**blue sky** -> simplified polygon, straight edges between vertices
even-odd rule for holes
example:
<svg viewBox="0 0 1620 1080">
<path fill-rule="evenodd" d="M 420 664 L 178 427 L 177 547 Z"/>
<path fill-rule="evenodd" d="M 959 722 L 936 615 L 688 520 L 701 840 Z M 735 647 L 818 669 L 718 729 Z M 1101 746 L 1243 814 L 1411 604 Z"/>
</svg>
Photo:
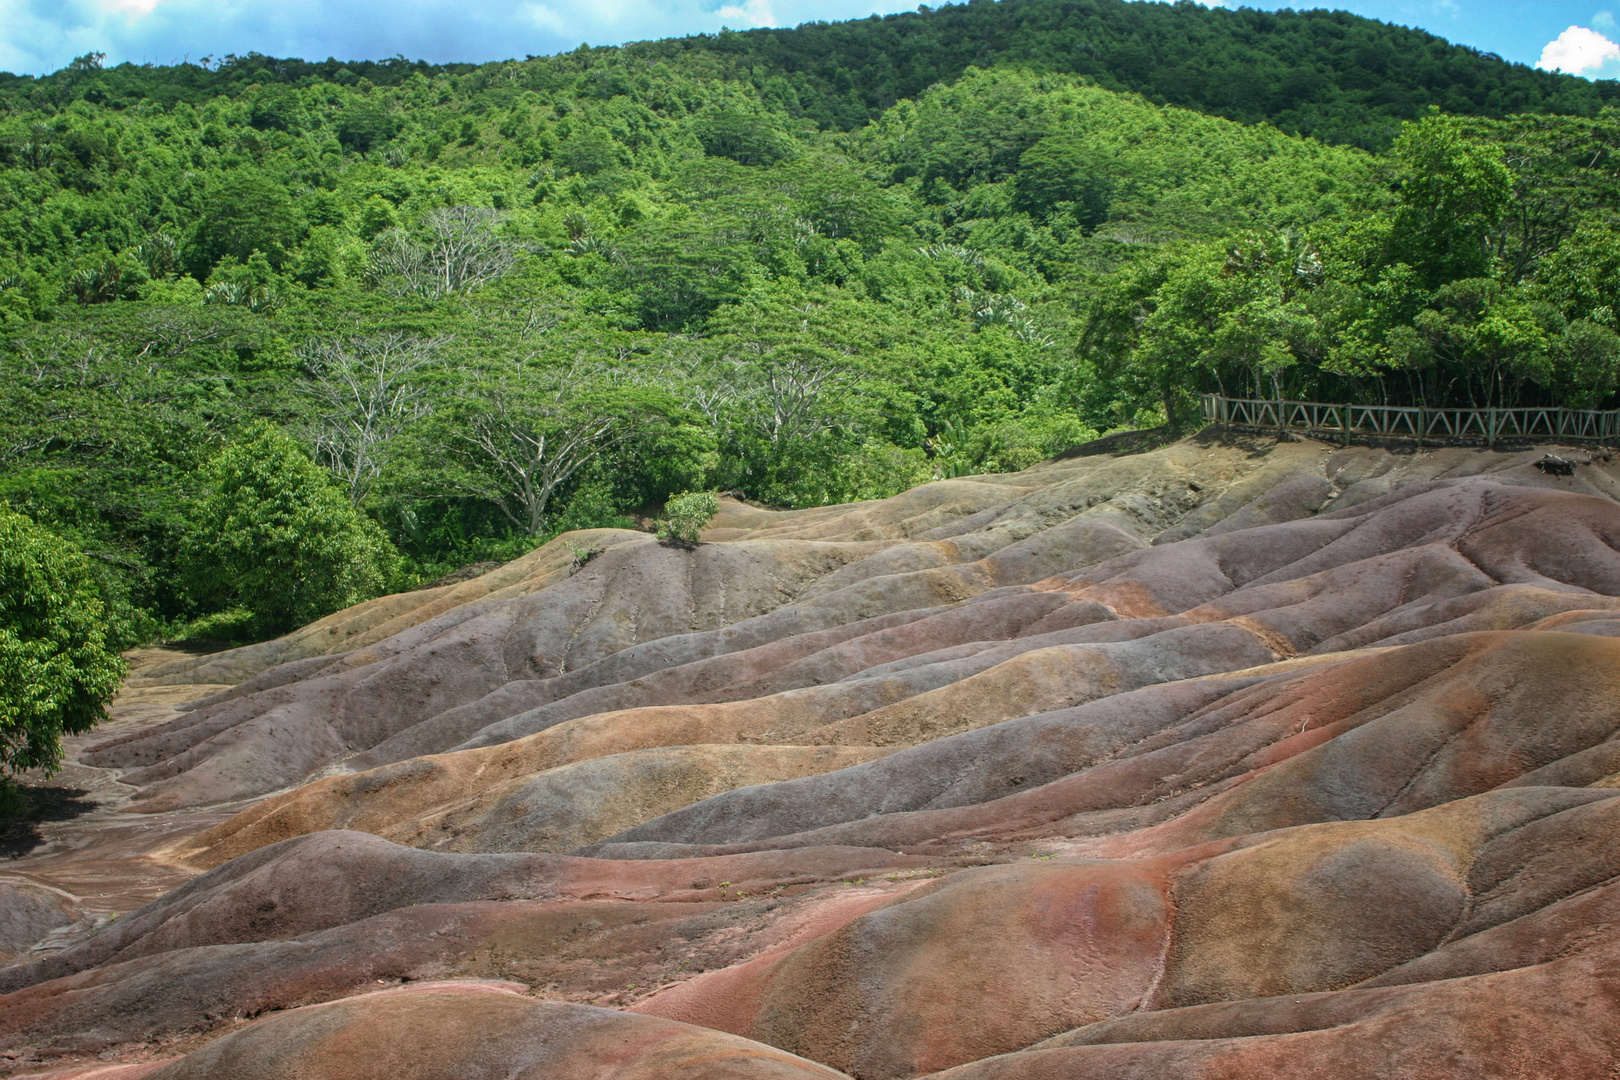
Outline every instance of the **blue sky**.
<svg viewBox="0 0 1620 1080">
<path fill-rule="evenodd" d="M 398 54 L 435 61 L 480 61 L 558 52 L 585 42 L 603 44 L 716 30 L 722 27 L 788 26 L 813 19 L 836 20 L 911 9 L 916 4 L 889 0 L 0 0 L 0 70 L 37 74 L 57 69 L 75 56 L 92 51 L 107 52 L 109 64 L 123 61 L 168 63 L 247 51 L 308 58 L 382 58 Z M 1331 6 L 1415 27 L 1516 60 L 1600 78 L 1620 76 L 1620 0 L 1573 2 L 1562 0 L 1348 0 Z M 1270 9 L 1314 4 L 1249 0 L 1247 5 Z"/>
</svg>

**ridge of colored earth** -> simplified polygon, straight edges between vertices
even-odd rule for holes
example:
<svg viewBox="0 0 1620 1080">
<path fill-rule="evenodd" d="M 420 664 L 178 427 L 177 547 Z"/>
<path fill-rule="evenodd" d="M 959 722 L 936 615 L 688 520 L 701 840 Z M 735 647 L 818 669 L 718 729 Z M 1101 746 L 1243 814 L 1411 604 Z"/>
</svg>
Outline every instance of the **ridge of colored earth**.
<svg viewBox="0 0 1620 1080">
<path fill-rule="evenodd" d="M 66 774 L 88 812 L 40 825 L 41 843 L 0 870 L 0 1075 L 69 1078 L 653 1077 L 1058 1080 L 1137 1078 L 1612 1077 L 1620 1039 L 1620 464 L 1582 451 L 1569 478 L 1533 467 L 1546 448 L 1397 450 L 1202 435 L 1141 454 L 1091 446 L 1020 473 L 939 481 L 882 501 L 779 512 L 728 500 L 695 547 L 616 529 L 570 534 L 488 574 L 356 606 L 275 641 L 206 656 L 144 651 L 108 726 L 72 741 Z"/>
</svg>

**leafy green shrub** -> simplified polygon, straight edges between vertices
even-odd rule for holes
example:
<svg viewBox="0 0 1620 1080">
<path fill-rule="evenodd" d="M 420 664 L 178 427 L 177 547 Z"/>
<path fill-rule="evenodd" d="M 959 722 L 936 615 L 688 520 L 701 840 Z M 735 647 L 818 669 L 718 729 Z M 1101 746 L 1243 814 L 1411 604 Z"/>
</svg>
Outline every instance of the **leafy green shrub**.
<svg viewBox="0 0 1620 1080">
<path fill-rule="evenodd" d="M 1026 469 L 1072 447 L 1095 439 L 1099 433 L 1086 426 L 1077 416 L 1031 410 L 1023 414 L 974 430 L 969 439 L 970 451 L 981 470 L 992 472 L 1014 472 Z"/>
<path fill-rule="evenodd" d="M 719 500 L 715 492 L 686 492 L 670 497 L 665 506 L 664 517 L 656 521 L 656 534 L 663 541 L 696 545 L 701 529 L 719 512 Z"/>
<path fill-rule="evenodd" d="M 602 549 L 592 547 L 588 545 L 580 544 L 570 541 L 565 541 L 573 557 L 573 564 L 576 569 L 583 566 L 600 553 Z"/>
<path fill-rule="evenodd" d="M 193 508 L 186 561 L 191 593 L 213 611 L 240 604 L 252 611 L 258 633 L 280 633 L 381 593 L 392 578 L 399 557 L 378 525 L 355 508 L 294 439 L 266 424 L 244 441 L 226 448 L 201 471 L 206 492 Z"/>
<path fill-rule="evenodd" d="M 1018 414 L 1011 414 L 995 422 L 971 427 L 957 422 L 944 423 L 934 443 L 937 454 L 934 465 L 939 477 L 956 477 L 992 473 L 1021 471 L 1075 446 L 1096 439 L 1099 433 L 1085 424 L 1078 416 L 1060 411 L 1032 408 Z"/>
<path fill-rule="evenodd" d="M 823 501 L 856 501 L 887 498 L 932 479 L 928 462 L 921 449 L 898 447 L 876 439 L 870 439 L 845 457 L 836 468 L 827 470 L 826 481 L 830 484 Z"/>
<path fill-rule="evenodd" d="M 547 523 L 546 535 L 553 536 L 569 531 L 608 528 L 633 529 L 636 521 L 620 512 L 615 505 L 613 492 L 604 482 L 598 480 L 581 485 L 569 498 L 563 510 Z"/>
<path fill-rule="evenodd" d="M 222 611 L 209 613 L 190 620 L 178 621 L 164 628 L 164 639 L 172 641 L 242 644 L 251 643 L 255 636 L 256 620 L 253 612 L 245 607 L 232 607 Z"/>
<path fill-rule="evenodd" d="M 0 789 L 7 788 L 7 776 L 38 767 L 53 772 L 60 764 L 62 734 L 85 732 L 101 719 L 127 668 L 123 660 L 106 645 L 104 626 L 104 606 L 87 558 L 63 540 L 0 502 Z"/>
</svg>

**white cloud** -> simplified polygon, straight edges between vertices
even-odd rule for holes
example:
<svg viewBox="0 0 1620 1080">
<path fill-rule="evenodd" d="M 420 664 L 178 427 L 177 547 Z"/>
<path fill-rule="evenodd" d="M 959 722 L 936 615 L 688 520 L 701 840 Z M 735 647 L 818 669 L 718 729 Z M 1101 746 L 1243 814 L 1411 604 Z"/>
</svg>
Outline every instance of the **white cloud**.
<svg viewBox="0 0 1620 1080">
<path fill-rule="evenodd" d="M 1541 69 L 1581 74 L 1601 68 L 1607 63 L 1620 60 L 1620 45 L 1594 30 L 1572 25 L 1544 47 L 1536 66 Z"/>
<path fill-rule="evenodd" d="M 100 0 L 102 7 L 110 11 L 129 15 L 135 18 L 140 18 L 151 14 L 161 0 Z"/>
<path fill-rule="evenodd" d="M 540 3 L 527 3 L 520 9 L 528 21 L 536 28 L 556 34 L 566 33 L 570 24 L 566 13 L 558 12 L 548 5 Z"/>
<path fill-rule="evenodd" d="M 770 0 L 746 0 L 742 5 L 729 4 L 719 7 L 715 13 L 736 29 L 743 29 L 757 27 L 772 27 L 779 24 L 771 7 Z"/>
</svg>

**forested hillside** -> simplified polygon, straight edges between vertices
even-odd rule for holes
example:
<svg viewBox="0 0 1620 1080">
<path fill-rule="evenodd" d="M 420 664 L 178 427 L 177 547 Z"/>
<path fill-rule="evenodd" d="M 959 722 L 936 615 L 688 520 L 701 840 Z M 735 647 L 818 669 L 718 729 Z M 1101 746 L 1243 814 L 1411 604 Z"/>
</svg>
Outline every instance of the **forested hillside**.
<svg viewBox="0 0 1620 1080">
<path fill-rule="evenodd" d="M 1187 424 L 1200 390 L 1429 402 L 1605 402 L 1617 386 L 1616 255 L 1613 86 L 1531 71 L 1415 33 L 1339 14 L 1270 15 L 1096 0 L 1006 0 L 861 22 L 653 43 L 481 66 L 280 61 L 258 56 L 173 68 L 103 67 L 93 55 L 48 78 L 0 81 L 0 498 L 92 555 L 124 644 L 161 632 L 269 635 L 386 589 L 406 588 L 478 560 L 511 557 L 566 529 L 633 524 L 680 490 L 734 490 L 764 504 L 799 506 L 890 495 L 929 478 L 1019 469 L 1110 429 Z"/>
<path fill-rule="evenodd" d="M 630 46 L 628 52 L 654 57 L 717 56 L 736 74 L 789 74 L 800 109 L 824 127 L 851 129 L 937 82 L 955 80 L 970 66 L 1015 65 L 1042 72 L 1080 74 L 1102 86 L 1248 123 L 1267 121 L 1283 130 L 1378 150 L 1388 148 L 1402 120 L 1416 119 L 1429 104 L 1454 113 L 1501 117 L 1518 112 L 1590 115 L 1618 96 L 1616 86 L 1510 64 L 1427 33 L 1329 10 L 1271 12 L 1209 8 L 1187 0 L 1174 4 L 1100 0 L 975 0 L 861 21 L 686 38 Z"/>
<path fill-rule="evenodd" d="M 956 80 L 970 67 L 1017 66 L 1040 72 L 1083 75 L 1104 88 L 1141 94 L 1156 103 L 1178 105 L 1248 123 L 1267 121 L 1283 130 L 1377 150 L 1387 149 L 1403 121 L 1415 119 L 1431 104 L 1453 113 L 1499 118 L 1518 112 L 1591 115 L 1620 94 L 1616 86 L 1513 64 L 1427 33 L 1339 12 L 1208 8 L 1188 0 L 1173 4 L 1110 0 L 972 0 L 868 19 L 635 43 L 619 49 L 577 49 L 561 67 L 621 56 L 676 63 L 689 72 L 771 87 L 771 103 L 827 129 L 853 130 L 936 83 Z M 393 86 L 414 74 L 468 74 L 474 64 L 432 66 L 407 60 L 318 62 L 251 56 L 204 67 L 134 68 L 88 80 L 73 67 L 39 81 L 0 73 L 0 93 L 21 101 L 61 103 L 82 96 L 113 105 L 150 101 L 201 103 L 218 94 L 239 92 L 251 83 L 299 83 L 311 79 Z"/>
</svg>

